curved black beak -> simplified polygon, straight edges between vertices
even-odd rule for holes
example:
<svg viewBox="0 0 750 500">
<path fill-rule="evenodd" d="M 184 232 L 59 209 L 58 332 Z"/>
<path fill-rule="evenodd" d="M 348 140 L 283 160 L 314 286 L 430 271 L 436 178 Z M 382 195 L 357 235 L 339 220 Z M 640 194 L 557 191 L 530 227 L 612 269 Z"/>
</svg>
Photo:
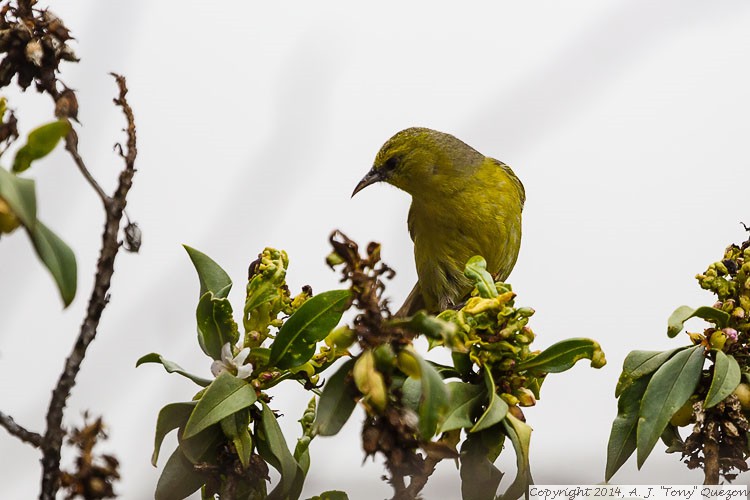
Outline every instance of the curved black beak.
<svg viewBox="0 0 750 500">
<path fill-rule="evenodd" d="M 357 185 L 354 190 L 351 196 L 353 196 L 366 187 L 370 185 L 383 180 L 381 173 L 373 167 L 362 179 Z"/>
</svg>

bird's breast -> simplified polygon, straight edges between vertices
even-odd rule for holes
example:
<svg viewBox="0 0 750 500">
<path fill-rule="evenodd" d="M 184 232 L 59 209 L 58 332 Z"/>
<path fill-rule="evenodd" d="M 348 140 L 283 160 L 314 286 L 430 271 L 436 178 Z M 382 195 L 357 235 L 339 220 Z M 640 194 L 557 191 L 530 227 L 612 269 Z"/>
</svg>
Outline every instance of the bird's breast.
<svg viewBox="0 0 750 500">
<path fill-rule="evenodd" d="M 494 192 L 467 190 L 448 196 L 414 198 L 409 216 L 409 226 L 413 241 L 417 272 L 427 308 L 431 310 L 441 310 L 456 304 L 470 291 L 471 285 L 463 273 L 466 262 L 474 255 L 482 255 L 487 261 L 489 271 L 504 280 L 515 263 L 520 245 L 521 233 L 521 202 L 510 193 L 505 193 L 496 186 Z"/>
</svg>

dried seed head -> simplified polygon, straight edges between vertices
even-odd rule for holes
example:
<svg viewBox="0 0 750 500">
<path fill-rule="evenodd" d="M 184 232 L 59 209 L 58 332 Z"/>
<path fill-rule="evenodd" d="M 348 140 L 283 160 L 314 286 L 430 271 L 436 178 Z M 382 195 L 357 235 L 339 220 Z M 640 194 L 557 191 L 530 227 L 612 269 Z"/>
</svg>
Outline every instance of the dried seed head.
<svg viewBox="0 0 750 500">
<path fill-rule="evenodd" d="M 28 42 L 25 48 L 25 55 L 27 60 L 33 64 L 38 67 L 42 67 L 42 61 L 44 54 L 44 50 L 41 42 L 39 39 L 35 39 Z"/>
</svg>

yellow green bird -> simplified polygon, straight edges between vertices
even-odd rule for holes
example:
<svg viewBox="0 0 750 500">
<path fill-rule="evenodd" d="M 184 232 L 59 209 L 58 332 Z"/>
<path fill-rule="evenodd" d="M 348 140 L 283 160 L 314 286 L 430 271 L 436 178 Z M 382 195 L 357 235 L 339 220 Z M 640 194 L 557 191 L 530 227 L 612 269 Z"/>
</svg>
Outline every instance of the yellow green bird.
<svg viewBox="0 0 750 500">
<path fill-rule="evenodd" d="M 499 161 L 485 156 L 452 135 L 426 128 L 415 128 L 402 130 L 389 139 L 377 153 L 373 166 L 355 188 L 352 196 L 373 183 L 384 181 L 410 194 L 412 201 L 408 217 L 408 228 L 413 242 L 418 281 L 397 315 L 410 315 L 422 308 L 434 313 L 459 304 L 471 290 L 471 285 L 463 272 L 466 263 L 474 254 L 486 258 L 488 269 L 498 280 L 506 280 L 516 262 L 521 242 L 521 216 L 525 198 L 524 187 L 510 167 Z"/>
</svg>

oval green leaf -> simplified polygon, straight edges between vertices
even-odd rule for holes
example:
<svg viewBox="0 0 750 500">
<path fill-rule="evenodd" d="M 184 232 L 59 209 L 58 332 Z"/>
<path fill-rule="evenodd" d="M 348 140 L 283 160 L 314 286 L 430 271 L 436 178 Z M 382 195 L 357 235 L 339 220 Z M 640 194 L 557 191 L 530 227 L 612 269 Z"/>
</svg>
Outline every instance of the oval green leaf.
<svg viewBox="0 0 750 500">
<path fill-rule="evenodd" d="M 558 373 L 568 370 L 578 361 L 582 359 L 590 359 L 592 367 L 599 368 L 605 364 L 604 354 L 597 342 L 587 338 L 570 338 L 554 344 L 535 356 L 522 362 L 516 367 L 517 371 L 529 370 L 535 373 Z"/>
<path fill-rule="evenodd" d="M 199 297 L 203 297 L 208 290 L 213 293 L 215 297 L 220 298 L 227 297 L 232 286 L 232 282 L 228 274 L 213 260 L 205 254 L 187 245 L 183 245 L 189 256 L 195 268 L 199 278 L 200 288 Z"/>
<path fill-rule="evenodd" d="M 178 446 L 168 460 L 162 472 L 157 484 L 155 495 L 155 500 L 183 500 L 199 489 L 205 482 L 205 478 L 195 470 L 193 465 L 185 456 Z"/>
<path fill-rule="evenodd" d="M 737 387 L 741 380 L 741 371 L 738 363 L 733 356 L 727 356 L 722 350 L 716 350 L 713 375 L 711 384 L 705 400 L 704 408 L 710 408 L 722 401 L 731 394 Z"/>
<path fill-rule="evenodd" d="M 252 438 L 249 431 L 250 414 L 248 409 L 243 409 L 221 420 L 221 428 L 225 436 L 231 440 L 235 446 L 235 450 L 240 459 L 240 461 L 244 468 L 248 468 L 252 452 Z"/>
<path fill-rule="evenodd" d="M 239 339 L 238 326 L 233 318 L 232 306 L 228 299 L 214 296 L 213 292 L 209 291 L 201 297 L 196 310 L 197 329 L 199 344 L 204 353 L 216 360 L 220 360 L 222 347 L 227 343 L 234 345 Z"/>
<path fill-rule="evenodd" d="M 642 466 L 674 414 L 688 399 L 694 392 L 700 377 L 705 358 L 703 346 L 695 346 L 676 354 L 659 368 L 652 377 L 644 393 L 639 412 L 639 418 L 637 428 L 637 447 L 638 469 Z"/>
<path fill-rule="evenodd" d="M 517 473 L 513 482 L 503 494 L 499 495 L 498 500 L 515 500 L 523 496 L 528 494 L 528 486 L 533 483 L 530 469 L 529 458 L 529 451 L 532 428 L 527 424 L 509 414 L 502 422 L 505 432 L 512 442 L 516 455 L 517 469 Z"/>
<path fill-rule="evenodd" d="M 32 228 L 26 227 L 27 231 L 39 258 L 52 275 L 56 283 L 65 307 L 69 306 L 75 297 L 77 285 L 77 266 L 74 253 L 62 240 L 43 224 L 38 219 Z"/>
<path fill-rule="evenodd" d="M 272 411 L 262 400 L 261 421 L 256 422 L 257 447 L 259 455 L 280 473 L 281 477 L 279 483 L 266 498 L 280 500 L 289 498 L 289 494 L 294 485 L 295 479 L 300 469 L 289 449 L 275 416 Z"/>
<path fill-rule="evenodd" d="M 478 411 L 486 392 L 485 388 L 477 385 L 460 382 L 451 382 L 447 384 L 447 388 L 449 395 L 449 406 L 445 418 L 438 432 L 442 433 L 457 429 L 474 427 L 473 418 Z"/>
<path fill-rule="evenodd" d="M 185 377 L 191 380 L 202 387 L 206 387 L 211 384 L 212 381 L 204 378 L 193 375 L 187 372 L 179 365 L 171 361 L 167 360 L 157 353 L 149 353 L 138 359 L 136 363 L 136 367 L 148 363 L 156 363 L 161 364 L 168 373 L 176 373 Z"/>
<path fill-rule="evenodd" d="M 244 408 L 251 406 L 257 399 L 255 390 L 249 383 L 239 379 L 227 372 L 222 372 L 206 389 L 186 425 L 183 437 L 187 439 L 210 426 L 218 423 L 224 418 Z"/>
<path fill-rule="evenodd" d="M 32 229 L 36 223 L 36 208 L 35 185 L 34 180 L 22 178 L 12 174 L 0 167 L 0 196 L 8 205 L 24 226 Z"/>
<path fill-rule="evenodd" d="M 317 342 L 322 341 L 338 323 L 348 306 L 351 294 L 350 290 L 331 290 L 314 296 L 301 305 L 299 309 L 285 321 L 271 347 L 269 365 L 283 369 L 287 369 L 302 365 L 310 359 L 314 353 Z"/>
<path fill-rule="evenodd" d="M 460 459 L 461 495 L 463 500 L 494 500 L 495 496 L 503 475 L 498 468 L 493 465 L 503 447 L 505 436 L 502 425 L 497 425 L 484 431 L 467 435 L 461 446 Z"/>
<path fill-rule="evenodd" d="M 440 340 L 447 343 L 456 334 L 457 328 L 455 324 L 427 314 L 422 310 L 410 317 L 406 318 L 395 318 L 387 322 L 389 326 L 402 327 L 417 333 L 421 333 L 432 339 Z"/>
<path fill-rule="evenodd" d="M 12 168 L 13 172 L 19 173 L 28 169 L 33 161 L 43 158 L 53 151 L 58 142 L 67 134 L 70 129 L 70 123 L 66 120 L 59 120 L 43 125 L 31 131 L 28 136 L 27 143 L 17 151 Z"/>
<path fill-rule="evenodd" d="M 165 436 L 173 430 L 185 425 L 189 417 L 196 405 L 196 402 L 179 402 L 166 405 L 160 411 L 157 420 L 155 433 L 154 448 L 151 460 L 152 465 L 156 466 L 161 445 Z"/>
<path fill-rule="evenodd" d="M 320 397 L 313 427 L 314 433 L 325 436 L 329 436 L 337 434 L 351 415 L 356 405 L 357 392 L 353 383 L 347 383 L 347 379 L 352 370 L 356 359 L 350 359 L 345 362 L 327 382 Z"/>
<path fill-rule="evenodd" d="M 688 347 L 684 346 L 675 349 L 664 351 L 631 351 L 626 357 L 623 364 L 623 369 L 616 388 L 615 395 L 618 398 L 622 392 L 634 382 L 640 378 L 655 371 L 674 354 Z"/>
<path fill-rule="evenodd" d="M 336 490 L 330 490 L 332 491 L 327 491 L 320 494 L 320 495 L 309 498 L 308 500 L 349 500 L 349 498 L 345 492 Z"/>
<path fill-rule="evenodd" d="M 688 306 L 679 306 L 670 316 L 668 320 L 668 328 L 667 333 L 670 338 L 672 338 L 682 331 L 685 322 L 689 319 L 695 317 L 699 317 L 714 324 L 719 328 L 725 328 L 730 318 L 729 314 L 719 309 L 707 306 L 702 306 L 695 309 Z"/>
<path fill-rule="evenodd" d="M 186 458 L 194 464 L 201 463 L 217 464 L 217 450 L 219 446 L 227 440 L 221 430 L 220 425 L 213 425 L 188 438 L 184 438 L 184 426 L 178 433 L 178 438 L 179 446 Z"/>
<path fill-rule="evenodd" d="M 471 433 L 483 430 L 493 426 L 505 418 L 508 412 L 508 406 L 506 402 L 500 398 L 497 394 L 495 383 L 491 375 L 489 370 L 485 369 L 484 372 L 485 390 L 488 400 L 487 407 L 474 426 L 470 430 Z"/>
<path fill-rule="evenodd" d="M 637 442 L 636 438 L 640 404 L 651 377 L 644 376 L 637 379 L 621 392 L 618 401 L 618 413 L 612 424 L 607 450 L 607 460 L 605 472 L 605 481 L 609 481 L 612 477 L 628 459 L 636 449 Z"/>
<path fill-rule="evenodd" d="M 439 425 L 443 420 L 448 410 L 449 404 L 449 394 L 446 386 L 437 370 L 421 356 L 414 351 L 410 349 L 401 351 L 401 354 L 405 354 L 414 358 L 419 365 L 421 375 L 419 379 L 420 383 L 421 392 L 418 409 L 419 423 L 419 430 L 422 438 L 428 440 L 436 433 Z"/>
</svg>

